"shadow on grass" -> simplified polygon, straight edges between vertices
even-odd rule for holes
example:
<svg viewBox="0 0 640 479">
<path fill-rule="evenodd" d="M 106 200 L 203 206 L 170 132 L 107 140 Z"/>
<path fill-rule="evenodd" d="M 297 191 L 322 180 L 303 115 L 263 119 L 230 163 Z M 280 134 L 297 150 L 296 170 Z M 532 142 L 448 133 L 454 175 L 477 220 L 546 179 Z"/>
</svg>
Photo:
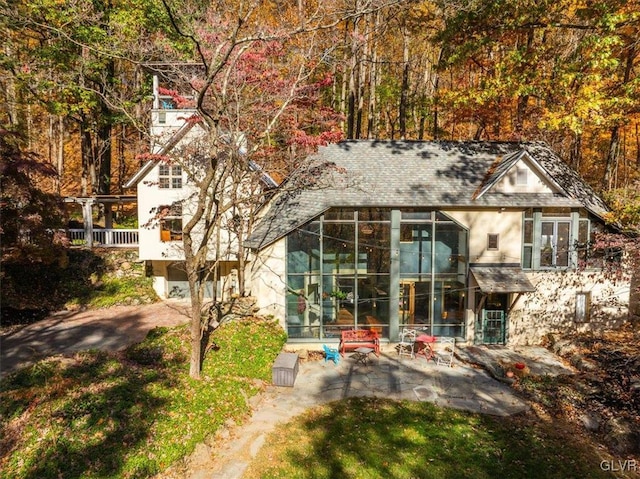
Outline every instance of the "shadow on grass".
<svg viewBox="0 0 640 479">
<path fill-rule="evenodd" d="M 496 478 L 563 478 L 573 477 L 594 478 L 611 477 L 601 470 L 595 452 L 577 441 L 567 441 L 566 437 L 554 435 L 553 431 L 527 423 L 521 418 L 497 418 L 439 408 L 428 403 L 395 401 L 372 398 L 352 398 L 328 404 L 289 424 L 286 431 L 278 431 L 278 437 L 294 438 L 279 455 L 270 450 L 268 464 L 279 464 L 278 469 L 262 469 L 259 477 L 342 478 Z"/>
<path fill-rule="evenodd" d="M 5 464 L 2 477 L 18 477 L 27 479 L 97 477 L 144 477 L 158 472 L 159 466 L 151 450 L 146 458 L 140 458 L 140 451 L 149 437 L 155 420 L 168 401 L 155 391 L 163 389 L 154 387 L 167 379 L 162 371 L 143 369 L 132 363 L 123 363 L 104 353 L 82 353 L 79 364 L 61 368 L 57 362 L 46 362 L 21 370 L 2 382 L 2 414 L 3 418 L 2 460 Z M 29 425 L 18 430 L 20 421 L 28 421 Z M 17 448 L 24 452 L 19 457 L 11 452 Z"/>
</svg>

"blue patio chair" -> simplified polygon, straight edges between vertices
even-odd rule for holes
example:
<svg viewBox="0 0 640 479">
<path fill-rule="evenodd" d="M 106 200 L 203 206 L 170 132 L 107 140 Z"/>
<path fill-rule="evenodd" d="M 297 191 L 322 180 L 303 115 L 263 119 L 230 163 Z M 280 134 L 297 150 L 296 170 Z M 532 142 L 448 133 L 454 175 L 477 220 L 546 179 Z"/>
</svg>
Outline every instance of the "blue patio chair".
<svg viewBox="0 0 640 479">
<path fill-rule="evenodd" d="M 340 355 L 338 349 L 334 348 L 331 348 L 326 345 L 323 344 L 323 349 L 325 353 L 325 363 L 329 360 L 333 360 L 336 365 L 339 361 Z"/>
</svg>

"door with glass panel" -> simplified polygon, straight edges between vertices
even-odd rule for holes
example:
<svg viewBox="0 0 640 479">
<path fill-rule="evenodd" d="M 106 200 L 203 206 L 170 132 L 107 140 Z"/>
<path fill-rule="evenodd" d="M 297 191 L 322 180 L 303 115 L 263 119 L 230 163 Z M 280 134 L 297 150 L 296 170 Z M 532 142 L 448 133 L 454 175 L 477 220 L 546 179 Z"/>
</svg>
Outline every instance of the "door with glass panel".
<svg viewBox="0 0 640 479">
<path fill-rule="evenodd" d="M 565 267 L 569 266 L 569 253 L 571 224 L 570 221 L 541 221 L 540 267 Z"/>
</svg>

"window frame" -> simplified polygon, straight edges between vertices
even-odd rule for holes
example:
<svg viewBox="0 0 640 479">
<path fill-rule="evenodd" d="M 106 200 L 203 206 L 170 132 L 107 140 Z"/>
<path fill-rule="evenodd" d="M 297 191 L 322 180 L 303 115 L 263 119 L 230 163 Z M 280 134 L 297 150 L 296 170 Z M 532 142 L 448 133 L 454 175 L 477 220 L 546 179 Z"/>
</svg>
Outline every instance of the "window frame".
<svg viewBox="0 0 640 479">
<path fill-rule="evenodd" d="M 487 236 L 487 251 L 499 251 L 499 240 L 500 236 L 499 233 L 488 233 Z M 495 246 L 491 245 L 495 242 Z"/>
<path fill-rule="evenodd" d="M 521 265 L 523 269 L 535 271 L 554 270 L 567 270 L 577 268 L 580 260 L 577 241 L 585 235 L 589 235 L 592 227 L 591 218 L 581 210 L 565 208 L 529 208 L 523 212 L 522 235 Z M 543 225 L 551 223 L 553 231 L 551 235 L 553 243 L 550 253 L 551 264 L 543 264 Z M 566 233 L 567 237 L 562 246 L 567 247 L 566 264 L 558 264 L 561 256 L 557 239 L 559 237 L 558 230 L 564 224 L 568 225 Z"/>
<path fill-rule="evenodd" d="M 182 241 L 183 237 L 182 227 L 183 227 L 182 205 L 178 203 L 166 207 L 170 209 L 166 215 L 161 218 L 160 223 L 160 238 L 162 242 Z M 179 221 L 179 228 L 176 227 Z"/>
<path fill-rule="evenodd" d="M 181 165 L 160 164 L 158 167 L 158 187 L 161 189 L 182 189 L 183 185 L 183 179 L 182 175 L 183 171 Z"/>
<path fill-rule="evenodd" d="M 591 310 L 591 292 L 587 291 L 577 291 L 575 297 L 575 304 L 574 319 L 576 323 L 586 323 L 590 322 Z"/>
</svg>

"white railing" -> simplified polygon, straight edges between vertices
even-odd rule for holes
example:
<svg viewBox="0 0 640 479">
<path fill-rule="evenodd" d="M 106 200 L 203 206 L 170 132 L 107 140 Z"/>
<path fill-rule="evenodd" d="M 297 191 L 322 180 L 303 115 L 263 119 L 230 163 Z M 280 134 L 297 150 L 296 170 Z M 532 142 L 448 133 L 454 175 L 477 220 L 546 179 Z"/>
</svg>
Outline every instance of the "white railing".
<svg viewBox="0 0 640 479">
<path fill-rule="evenodd" d="M 93 246 L 104 247 L 132 247 L 138 245 L 138 229 L 94 229 L 92 234 Z M 68 238 L 72 246 L 79 246 L 87 244 L 84 229 L 69 229 L 67 232 Z"/>
</svg>

